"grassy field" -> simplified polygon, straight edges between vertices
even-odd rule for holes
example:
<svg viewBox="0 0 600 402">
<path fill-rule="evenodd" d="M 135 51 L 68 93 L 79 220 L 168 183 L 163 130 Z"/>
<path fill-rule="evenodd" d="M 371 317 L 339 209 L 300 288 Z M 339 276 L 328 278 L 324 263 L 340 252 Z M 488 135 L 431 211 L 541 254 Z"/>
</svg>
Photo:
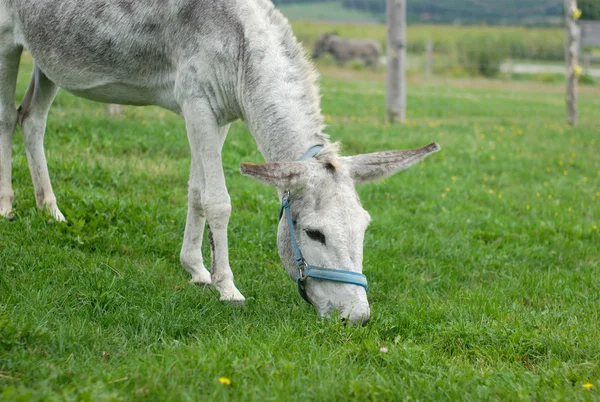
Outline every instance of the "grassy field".
<svg viewBox="0 0 600 402">
<path fill-rule="evenodd" d="M 223 155 L 234 210 L 230 223 L 231 261 L 237 284 L 249 301 L 240 309 L 218 302 L 217 292 L 192 286 L 178 261 L 186 214 L 186 187 L 190 157 L 182 120 L 160 109 L 127 107 L 121 117 L 107 117 L 104 106 L 60 93 L 49 116 L 46 147 L 52 179 L 60 205 L 70 224 L 54 224 L 36 210 L 22 139 L 16 134 L 13 155 L 16 220 L 0 222 L 0 399 L 7 401 L 50 400 L 322 400 L 600 400 L 600 136 L 600 92 L 597 87 L 582 88 L 579 100 L 581 121 L 577 129 L 565 126 L 562 85 L 476 80 L 410 80 L 408 89 L 409 121 L 405 126 L 390 126 L 383 121 L 384 89 L 383 74 L 325 68 L 322 81 L 323 109 L 332 139 L 344 142 L 344 154 L 419 146 L 437 140 L 443 151 L 393 178 L 358 188 L 362 203 L 374 218 L 365 240 L 364 272 L 369 277 L 372 318 L 366 328 L 347 327 L 334 320 L 324 320 L 300 298 L 281 266 L 276 249 L 278 201 L 274 190 L 239 175 L 239 163 L 262 161 L 251 136 L 241 122 L 232 127 Z M 24 72 L 19 81 L 19 98 L 23 95 L 28 77 Z"/>
</svg>

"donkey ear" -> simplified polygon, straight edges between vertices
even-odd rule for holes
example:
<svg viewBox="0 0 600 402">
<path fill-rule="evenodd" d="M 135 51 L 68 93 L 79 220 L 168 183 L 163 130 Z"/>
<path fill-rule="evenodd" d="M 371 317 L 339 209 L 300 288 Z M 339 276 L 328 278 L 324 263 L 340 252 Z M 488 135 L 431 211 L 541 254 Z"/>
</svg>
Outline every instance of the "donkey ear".
<svg viewBox="0 0 600 402">
<path fill-rule="evenodd" d="M 436 143 L 432 143 L 424 147 L 416 149 L 406 150 L 386 151 L 340 158 L 348 168 L 352 177 L 356 183 L 361 183 L 389 176 L 401 170 L 408 168 L 429 155 L 440 150 L 440 145 Z"/>
<path fill-rule="evenodd" d="M 277 162 L 258 164 L 242 163 L 240 167 L 240 172 L 244 175 L 252 177 L 261 182 L 268 185 L 274 186 L 281 189 L 290 189 L 304 185 L 307 181 L 310 174 L 310 169 L 308 164 L 304 162 Z"/>
</svg>

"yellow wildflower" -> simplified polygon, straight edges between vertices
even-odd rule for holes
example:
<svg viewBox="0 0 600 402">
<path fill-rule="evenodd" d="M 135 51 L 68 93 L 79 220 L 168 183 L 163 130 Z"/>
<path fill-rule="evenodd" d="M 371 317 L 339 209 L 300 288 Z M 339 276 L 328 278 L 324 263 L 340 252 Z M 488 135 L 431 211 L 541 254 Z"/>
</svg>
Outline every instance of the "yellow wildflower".
<svg viewBox="0 0 600 402">
<path fill-rule="evenodd" d="M 446 196 L 445 192 L 444 194 L 443 192 L 441 195 L 442 198 L 445 198 Z"/>
<path fill-rule="evenodd" d="M 501 199 L 502 198 L 502 194 L 498 194 L 498 198 Z"/>
<path fill-rule="evenodd" d="M 528 211 L 530 209 L 530 205 L 527 205 L 526 208 Z"/>
<path fill-rule="evenodd" d="M 451 180 L 452 178 L 452 181 L 456 181 L 457 179 L 457 177 L 456 176 L 452 176 Z"/>
<path fill-rule="evenodd" d="M 588 182 L 588 178 L 586 177 L 584 177 L 583 180 L 586 184 Z"/>
<path fill-rule="evenodd" d="M 574 68 L 574 73 L 576 77 L 579 77 L 581 75 L 582 71 L 582 70 L 581 66 L 577 65 Z"/>
<path fill-rule="evenodd" d="M 491 194 L 495 193 L 494 192 L 494 190 L 490 189 L 488 192 Z"/>
<path fill-rule="evenodd" d="M 447 192 L 450 192 L 451 190 L 452 189 L 448 187 L 444 190 Z"/>
<path fill-rule="evenodd" d="M 541 196 L 539 192 L 537 192 L 536 195 L 536 197 L 540 198 L 539 197 Z"/>
<path fill-rule="evenodd" d="M 582 10 L 578 8 L 575 8 L 573 11 L 573 18 L 574 20 L 578 20 L 581 16 L 582 14 Z"/>
<path fill-rule="evenodd" d="M 548 195 L 548 199 L 552 199 L 552 195 Z"/>
<path fill-rule="evenodd" d="M 595 230 L 597 230 L 597 225 L 592 225 L 592 229 Z"/>
<path fill-rule="evenodd" d="M 591 390 L 593 388 L 593 384 L 588 382 L 584 384 L 583 383 L 583 387 L 589 390 Z"/>
<path fill-rule="evenodd" d="M 568 171 L 564 170 L 563 173 L 565 176 L 568 175 Z"/>
<path fill-rule="evenodd" d="M 229 378 L 223 377 L 221 377 L 218 379 L 219 383 L 220 383 L 224 385 L 231 385 L 231 380 Z"/>
</svg>

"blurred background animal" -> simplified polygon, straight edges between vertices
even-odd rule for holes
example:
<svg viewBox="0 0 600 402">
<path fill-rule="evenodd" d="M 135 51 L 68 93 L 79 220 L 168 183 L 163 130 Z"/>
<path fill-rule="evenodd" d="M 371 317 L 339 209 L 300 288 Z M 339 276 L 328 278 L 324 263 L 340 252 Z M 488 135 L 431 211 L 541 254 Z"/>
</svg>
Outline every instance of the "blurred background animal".
<svg viewBox="0 0 600 402">
<path fill-rule="evenodd" d="M 382 52 L 381 44 L 376 39 L 362 38 L 345 38 L 338 35 L 334 32 L 321 34 L 319 38 L 314 45 L 313 58 L 317 59 L 326 53 L 330 53 L 339 64 L 343 65 L 348 61 L 352 59 L 360 59 L 368 66 L 375 70 L 377 69 Z"/>
</svg>

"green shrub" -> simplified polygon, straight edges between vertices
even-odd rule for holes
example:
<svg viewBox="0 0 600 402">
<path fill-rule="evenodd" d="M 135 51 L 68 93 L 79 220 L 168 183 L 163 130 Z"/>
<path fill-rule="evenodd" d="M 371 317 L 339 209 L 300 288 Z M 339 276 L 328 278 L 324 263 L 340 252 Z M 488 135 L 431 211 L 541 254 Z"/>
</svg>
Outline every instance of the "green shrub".
<svg viewBox="0 0 600 402">
<path fill-rule="evenodd" d="M 588 74 L 583 74 L 578 77 L 578 83 L 584 85 L 596 85 L 596 81 L 594 77 Z"/>
<path fill-rule="evenodd" d="M 507 43 L 503 38 L 501 34 L 486 34 L 479 32 L 472 32 L 462 36 L 457 43 L 457 50 L 459 63 L 466 70 L 475 75 L 482 75 L 486 77 L 494 77 L 499 74 L 501 64 L 508 58 L 508 48 Z"/>
</svg>

